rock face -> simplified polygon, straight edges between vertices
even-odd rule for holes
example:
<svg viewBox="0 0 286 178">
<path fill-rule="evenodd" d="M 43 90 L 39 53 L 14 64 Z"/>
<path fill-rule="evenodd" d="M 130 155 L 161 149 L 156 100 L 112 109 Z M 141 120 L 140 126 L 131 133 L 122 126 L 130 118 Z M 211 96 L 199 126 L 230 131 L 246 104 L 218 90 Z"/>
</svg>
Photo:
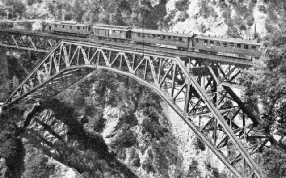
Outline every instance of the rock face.
<svg viewBox="0 0 286 178">
<path fill-rule="evenodd" d="M 266 21 L 268 16 L 266 12 L 268 5 L 261 1 L 252 1 L 237 1 L 227 0 L 223 1 L 215 0 L 169 0 L 166 6 L 168 14 L 165 18 L 165 22 L 167 22 L 169 27 L 168 31 L 173 31 L 181 33 L 191 33 L 209 35 L 213 36 L 238 37 L 246 39 L 252 39 L 258 37 L 254 35 L 258 35 L 263 38 L 267 32 L 265 27 L 267 22 Z"/>
<path fill-rule="evenodd" d="M 196 145 L 197 139 L 176 114 L 163 102 L 159 96 L 130 79 L 110 72 L 97 71 L 82 83 L 65 91 L 56 98 L 41 104 L 33 106 L 30 110 L 25 111 L 23 119 L 18 121 L 18 128 L 25 152 L 23 160 L 23 177 L 32 178 L 39 174 L 43 177 L 115 177 L 140 177 L 145 178 L 170 177 L 207 176 L 213 176 L 213 168 L 207 159 L 207 151 L 204 147 L 201 151 Z"/>
<path fill-rule="evenodd" d="M 131 167 L 134 172 L 141 177 L 176 177 L 183 175 L 182 166 L 182 158 L 178 150 L 178 142 L 171 131 L 171 127 L 167 118 L 162 115 L 158 115 L 151 117 L 146 115 L 141 111 L 137 111 L 130 116 L 122 115 L 119 108 L 108 108 L 105 112 L 105 117 L 107 120 L 103 133 L 104 138 L 106 143 L 110 149 L 117 153 L 118 159 L 122 162 Z M 117 111 L 118 114 L 114 115 Z"/>
<path fill-rule="evenodd" d="M 62 177 L 128 177 L 157 178 L 190 177 L 195 175 L 202 176 L 219 177 L 217 171 L 221 173 L 225 172 L 225 168 L 210 152 L 204 145 L 198 146 L 199 140 L 188 127 L 177 115 L 174 111 L 155 94 L 127 78 L 103 71 L 99 71 L 82 83 L 65 91 L 56 98 L 30 111 L 26 111 L 22 120 L 18 120 L 20 111 L 16 120 L 21 131 L 20 137 L 25 146 L 26 154 L 23 167 L 23 175 L 30 178 L 34 174 L 33 166 L 40 164 L 42 169 L 37 169 L 43 176 Z M 183 33 L 191 33 L 221 36 L 249 38 L 266 36 L 267 23 L 275 28 L 275 22 L 270 20 L 268 15 L 269 5 L 259 1 L 252 3 L 229 0 L 172 0 L 166 1 L 152 0 L 140 1 L 141 5 L 150 5 L 154 8 L 148 19 L 153 22 L 149 27 L 154 28 L 158 25 L 161 30 Z M 1 159 L 1 172 L 3 176 L 8 168 Z M 32 148 L 37 152 L 36 157 L 28 150 Z M 166 14 L 167 10 L 167 15 L 162 19 L 162 14 Z M 160 11 L 159 15 L 154 15 Z M 33 28 L 37 28 L 36 23 Z M 42 159 L 33 159 L 37 157 Z"/>
</svg>

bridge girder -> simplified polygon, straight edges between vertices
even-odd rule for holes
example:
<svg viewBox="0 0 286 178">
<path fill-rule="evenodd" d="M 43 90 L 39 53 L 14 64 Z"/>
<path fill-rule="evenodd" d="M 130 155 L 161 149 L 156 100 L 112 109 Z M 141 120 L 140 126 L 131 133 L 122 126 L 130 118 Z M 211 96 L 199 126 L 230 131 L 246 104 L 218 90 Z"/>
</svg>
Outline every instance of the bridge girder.
<svg viewBox="0 0 286 178">
<path fill-rule="evenodd" d="M 188 58 L 178 58 L 174 56 L 164 56 L 146 52 L 145 53 L 125 50 L 118 50 L 89 43 L 69 42 L 63 41 L 55 47 L 12 94 L 5 102 L 5 106 L 10 106 L 21 103 L 40 101 L 54 96 L 69 86 L 76 82 L 96 69 L 104 69 L 113 71 L 134 78 L 142 84 L 150 88 L 160 95 L 178 114 L 195 133 L 212 151 L 230 170 L 237 177 L 264 177 L 258 166 L 253 159 L 256 155 L 254 150 L 258 147 L 250 143 L 247 140 L 251 133 L 251 125 L 255 125 L 256 119 L 243 106 L 242 102 L 232 89 L 232 86 L 239 85 L 236 80 L 236 76 L 240 73 L 240 68 L 234 65 L 206 62 L 200 59 Z M 208 69 L 206 74 L 200 74 L 196 75 L 187 68 L 194 69 L 199 67 Z M 238 124 L 239 118 L 243 124 Z"/>
<path fill-rule="evenodd" d="M 46 36 L 40 35 L 37 33 L 32 34 L 26 33 L 24 33 L 20 31 L 12 31 L 0 30 L 0 46 L 1 46 L 14 49 L 25 50 L 37 52 L 43 52 L 48 53 L 52 49 L 58 44 L 60 43 L 61 39 L 55 36 Z"/>
</svg>

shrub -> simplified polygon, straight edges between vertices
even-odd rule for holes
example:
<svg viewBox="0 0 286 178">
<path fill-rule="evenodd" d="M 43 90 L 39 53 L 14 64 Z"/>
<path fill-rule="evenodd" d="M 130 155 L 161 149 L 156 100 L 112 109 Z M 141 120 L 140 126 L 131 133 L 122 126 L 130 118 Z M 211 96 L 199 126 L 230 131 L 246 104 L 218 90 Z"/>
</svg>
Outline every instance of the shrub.
<svg viewBox="0 0 286 178">
<path fill-rule="evenodd" d="M 228 26 L 227 32 L 226 32 L 228 37 L 237 38 L 241 37 L 240 36 L 239 31 L 237 30 L 238 29 L 233 26 Z"/>
<path fill-rule="evenodd" d="M 200 149 L 201 151 L 205 151 L 206 149 L 206 145 L 198 138 L 197 137 L 195 144 L 196 149 Z"/>
<path fill-rule="evenodd" d="M 32 150 L 34 151 L 30 151 L 28 155 L 26 156 L 25 165 L 25 171 L 23 175 L 23 178 L 40 178 L 38 177 L 45 178 L 49 178 L 49 176 L 53 173 L 55 169 L 55 165 L 52 165 L 48 163 L 48 157 L 45 156 L 38 151 Z"/>
<path fill-rule="evenodd" d="M 188 13 L 184 11 L 185 12 L 180 12 L 180 13 L 177 19 L 178 22 L 184 22 L 188 17 L 189 19 L 189 14 Z"/>
<path fill-rule="evenodd" d="M 247 22 L 246 22 L 248 26 L 252 26 L 254 24 L 254 20 L 255 20 L 253 16 L 253 14 L 249 14 L 246 18 Z"/>
<path fill-rule="evenodd" d="M 176 9 L 180 10 L 178 11 L 183 11 L 188 9 L 189 1 L 190 0 L 178 0 L 175 4 Z"/>
<path fill-rule="evenodd" d="M 261 5 L 258 7 L 258 8 L 260 12 L 265 13 L 266 15 L 267 11 L 267 10 L 265 6 Z"/>
<path fill-rule="evenodd" d="M 204 1 L 203 0 L 200 4 L 201 9 L 200 12 L 203 18 L 207 19 L 208 18 L 211 16 L 215 17 L 216 16 L 218 15 L 216 14 L 214 9 L 210 6 L 209 6 L 208 2 Z"/>
</svg>

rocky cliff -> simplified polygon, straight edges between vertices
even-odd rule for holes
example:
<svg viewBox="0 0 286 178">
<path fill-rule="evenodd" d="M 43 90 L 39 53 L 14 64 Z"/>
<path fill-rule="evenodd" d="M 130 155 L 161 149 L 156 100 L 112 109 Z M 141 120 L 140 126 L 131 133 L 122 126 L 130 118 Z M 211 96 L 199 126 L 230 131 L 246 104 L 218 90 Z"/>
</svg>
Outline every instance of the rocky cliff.
<svg viewBox="0 0 286 178">
<path fill-rule="evenodd" d="M 2 160 L 2 175 L 19 175 L 25 177 L 35 177 L 39 175 L 43 177 L 162 177 L 190 177 L 194 175 L 220 177 L 228 177 L 225 168 L 209 151 L 177 115 L 159 96 L 130 79 L 116 74 L 104 71 L 97 71 L 82 83 L 66 90 L 54 99 L 27 110 L 30 106 L 22 106 L 11 116 L 6 115 L 4 121 L 13 120 L 17 125 L 16 130 L 11 129 L 18 136 L 15 138 L 8 134 L 1 136 L 0 140 L 9 137 L 7 144 L 14 148 L 22 150 L 16 158 L 22 160 L 20 173 L 13 169 L 19 165 L 12 161 L 7 164 Z M 140 23 L 138 8 L 134 10 L 134 6 L 139 4 L 150 12 L 144 15 L 153 23 L 143 25 L 143 27 L 183 33 L 197 33 L 206 35 L 230 37 L 253 38 L 263 39 L 270 30 L 281 28 L 274 23 L 278 21 L 279 13 L 271 2 L 258 1 L 226 0 L 174 0 L 164 1 L 155 0 L 151 1 L 131 1 L 130 10 L 120 11 L 121 17 L 138 17 Z M 49 9 L 47 0 L 34 2 L 22 1 L 26 6 L 25 15 L 32 14 L 34 18 L 50 18 L 54 15 Z M 24 68 L 32 69 L 33 64 L 26 60 L 19 66 L 17 61 L 17 70 L 8 70 L 11 80 L 15 75 L 22 81 L 25 72 Z M 102 20 L 112 17 L 107 13 L 108 9 L 100 12 Z M 156 18 L 152 19 L 152 15 L 156 14 Z M 21 141 L 22 145 L 16 145 Z"/>
<path fill-rule="evenodd" d="M 268 14 L 271 13 L 277 13 L 272 8 L 271 4 L 266 3 L 262 0 L 190 0 L 169 0 L 166 6 L 168 14 L 165 18 L 169 28 L 169 30 L 181 33 L 191 33 L 227 37 L 238 37 L 246 39 L 251 39 L 259 37 L 263 37 L 267 34 L 266 25 L 269 21 L 272 21 Z"/>
</svg>

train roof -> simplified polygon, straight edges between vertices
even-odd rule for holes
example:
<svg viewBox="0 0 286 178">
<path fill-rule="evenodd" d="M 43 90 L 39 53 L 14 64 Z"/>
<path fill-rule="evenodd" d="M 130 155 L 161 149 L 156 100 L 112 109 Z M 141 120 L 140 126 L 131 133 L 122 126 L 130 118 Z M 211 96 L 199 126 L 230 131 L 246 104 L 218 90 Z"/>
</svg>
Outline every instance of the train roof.
<svg viewBox="0 0 286 178">
<path fill-rule="evenodd" d="M 127 26 L 120 26 L 106 25 L 94 25 L 93 28 L 105 29 L 110 30 L 116 30 L 127 31 L 131 29 L 131 27 Z"/>
<path fill-rule="evenodd" d="M 97 24 L 93 26 L 100 27 L 114 28 L 118 28 L 127 29 L 131 29 L 131 27 L 129 26 L 117 26 L 113 25 L 99 24 Z"/>
<path fill-rule="evenodd" d="M 63 25 L 78 26 L 87 26 L 90 24 L 84 23 L 71 22 L 67 21 L 58 21 L 54 22 L 50 22 L 49 24 Z"/>
<path fill-rule="evenodd" d="M 153 34 L 163 35 L 170 36 L 185 37 L 191 37 L 192 35 L 187 34 L 173 33 L 169 32 L 165 32 L 157 30 L 152 30 L 138 29 L 134 29 L 131 31 L 138 33 Z"/>
<path fill-rule="evenodd" d="M 246 40 L 239 38 L 226 38 L 218 37 L 208 36 L 200 35 L 196 35 L 195 39 L 196 38 L 209 40 L 220 41 L 234 43 L 241 43 L 261 46 L 263 44 L 259 43 L 258 43 L 254 40 Z"/>
</svg>

